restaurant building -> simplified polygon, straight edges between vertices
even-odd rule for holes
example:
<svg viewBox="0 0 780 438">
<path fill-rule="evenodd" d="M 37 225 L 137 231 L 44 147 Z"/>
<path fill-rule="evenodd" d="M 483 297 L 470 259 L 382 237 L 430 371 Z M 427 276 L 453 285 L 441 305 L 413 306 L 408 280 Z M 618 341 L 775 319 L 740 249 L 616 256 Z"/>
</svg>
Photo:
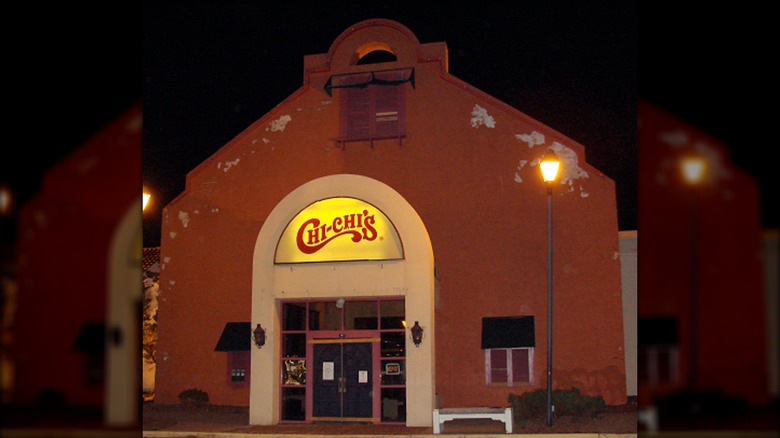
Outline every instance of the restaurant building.
<svg viewBox="0 0 780 438">
<path fill-rule="evenodd" d="M 396 21 L 376 19 L 355 23 L 335 39 L 327 53 L 304 56 L 303 86 L 188 173 L 185 190 L 164 208 L 162 224 L 155 403 L 179 403 L 179 395 L 190 388 L 206 392 L 212 404 L 249 406 L 249 424 L 338 420 L 430 426 L 432 410 L 437 407 L 508 406 L 508 395 L 545 388 L 548 326 L 548 254 L 552 254 L 553 324 L 553 387 L 602 396 L 608 405 L 626 403 L 626 375 L 615 182 L 587 163 L 584 145 L 449 74 L 446 43 L 420 43 L 410 30 Z M 548 149 L 554 151 L 563 164 L 549 196 L 537 164 Z M 552 217 L 553 240 L 548 248 L 548 219 Z"/>
</svg>

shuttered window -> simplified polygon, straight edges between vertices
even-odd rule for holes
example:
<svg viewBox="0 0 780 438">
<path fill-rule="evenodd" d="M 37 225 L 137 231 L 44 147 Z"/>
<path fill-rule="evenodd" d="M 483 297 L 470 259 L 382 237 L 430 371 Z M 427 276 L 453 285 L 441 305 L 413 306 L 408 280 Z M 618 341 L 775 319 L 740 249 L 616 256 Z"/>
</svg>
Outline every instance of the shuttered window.
<svg viewBox="0 0 780 438">
<path fill-rule="evenodd" d="M 534 316 L 513 316 L 509 317 L 487 317 L 482 320 L 482 347 L 485 353 L 486 384 L 491 385 L 502 385 L 513 386 L 519 384 L 533 384 L 533 355 L 535 343 Z"/>
<path fill-rule="evenodd" d="M 638 360 L 637 367 L 639 382 L 652 385 L 677 384 L 679 380 L 679 351 L 677 319 L 672 316 L 642 317 L 638 322 Z"/>
<path fill-rule="evenodd" d="M 532 383 L 532 375 L 530 371 L 532 368 L 533 348 L 509 348 L 507 349 L 489 349 L 485 350 L 486 358 L 486 383 L 489 385 L 502 385 L 513 386 L 519 384 L 524 384 Z"/>
<path fill-rule="evenodd" d="M 381 139 L 401 138 L 406 136 L 405 94 L 409 81 L 413 86 L 414 75 L 411 69 L 394 70 L 360 73 L 331 78 L 325 88 L 330 93 L 333 88 L 338 88 L 340 109 L 339 142 L 356 141 L 371 141 Z"/>
<path fill-rule="evenodd" d="M 227 353 L 227 382 L 230 387 L 249 387 L 250 352 L 251 326 L 250 322 L 227 322 L 215 347 L 215 351 Z"/>
</svg>

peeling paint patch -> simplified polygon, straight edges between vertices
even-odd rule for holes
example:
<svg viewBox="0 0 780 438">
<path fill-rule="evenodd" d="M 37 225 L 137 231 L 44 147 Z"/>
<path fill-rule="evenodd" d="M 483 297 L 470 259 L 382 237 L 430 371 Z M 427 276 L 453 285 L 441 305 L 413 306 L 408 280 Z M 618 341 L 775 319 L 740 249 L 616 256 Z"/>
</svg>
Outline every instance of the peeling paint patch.
<svg viewBox="0 0 780 438">
<path fill-rule="evenodd" d="M 561 168 L 560 183 L 569 187 L 567 192 L 575 192 L 574 181 L 580 179 L 589 178 L 588 173 L 579 166 L 578 157 L 575 151 L 556 141 L 546 148 L 552 149 L 561 161 Z M 526 134 L 515 134 L 516 139 L 527 144 L 530 150 L 537 146 L 543 146 L 547 143 L 544 135 L 536 131 Z M 543 153 L 539 153 L 532 161 L 520 160 L 516 170 L 514 179 L 518 184 L 523 182 L 521 172 L 530 165 L 530 167 L 535 167 L 541 160 Z M 578 187 L 581 198 L 586 198 L 590 195 L 581 184 Z"/>
<path fill-rule="evenodd" d="M 263 138 L 262 141 L 266 144 L 270 143 L 272 141 L 266 138 Z"/>
<path fill-rule="evenodd" d="M 660 140 L 664 143 L 675 148 L 679 148 L 690 143 L 688 135 L 684 131 L 678 130 L 676 131 L 671 131 L 663 132 L 659 133 Z"/>
<path fill-rule="evenodd" d="M 493 117 L 488 114 L 486 109 L 481 107 L 476 103 L 471 113 L 471 118 L 470 122 L 472 127 L 477 128 L 481 125 L 483 125 L 489 128 L 495 128 L 495 121 Z"/>
<path fill-rule="evenodd" d="M 181 221 L 182 225 L 186 228 L 188 227 L 188 223 L 190 219 L 188 213 L 180 210 L 178 215 L 178 219 Z"/>
<path fill-rule="evenodd" d="M 574 179 L 589 178 L 588 173 L 579 166 L 577 154 L 571 149 L 557 142 L 553 142 L 551 147 L 562 162 L 561 175 L 561 182 L 564 184 L 572 184 Z"/>
<path fill-rule="evenodd" d="M 165 269 L 167 264 L 170 262 L 171 258 L 170 256 L 166 256 L 165 258 L 164 256 L 162 267 L 161 265 L 161 269 Z"/>
<path fill-rule="evenodd" d="M 85 173 L 98 166 L 99 161 L 98 157 L 92 156 L 78 161 L 74 163 L 73 168 L 75 172 L 81 173 Z"/>
<path fill-rule="evenodd" d="M 176 237 L 177 233 L 175 231 L 171 231 L 170 233 L 169 231 L 169 237 L 172 239 Z"/>
<path fill-rule="evenodd" d="M 270 128 L 266 128 L 266 131 L 276 132 L 277 131 L 284 131 L 286 127 L 287 123 L 288 123 L 293 119 L 288 115 L 284 115 L 275 120 L 270 122 L 269 127 Z"/>
<path fill-rule="evenodd" d="M 533 131 L 529 134 L 516 134 L 517 139 L 524 142 L 528 144 L 529 149 L 535 147 L 533 146 L 541 145 L 545 143 L 545 136 L 537 131 Z"/>
<path fill-rule="evenodd" d="M 515 179 L 515 182 L 520 183 L 523 181 L 521 175 L 520 177 L 520 173 L 524 167 L 525 167 L 529 160 L 525 160 L 521 159 L 518 164 L 514 179 Z"/>
<path fill-rule="evenodd" d="M 612 258 L 613 260 L 617 260 L 619 257 L 619 251 L 618 253 L 617 251 L 613 253 Z"/>
<path fill-rule="evenodd" d="M 720 150 L 716 147 L 703 140 L 693 141 L 685 131 L 679 130 L 661 132 L 658 134 L 660 141 L 675 150 L 681 150 L 687 147 L 691 147 L 697 153 L 704 157 L 708 164 L 707 178 L 710 183 L 715 183 L 722 179 L 730 179 L 732 174 L 727 165 L 724 165 Z M 666 172 L 678 172 L 678 162 L 676 158 L 671 158 L 663 162 L 656 177 L 657 181 L 661 184 L 668 183 Z"/>
<path fill-rule="evenodd" d="M 235 159 L 236 160 L 225 162 L 224 169 L 221 162 L 216 165 L 218 169 L 222 168 L 223 172 L 225 172 L 225 173 L 229 171 L 231 167 L 238 165 L 240 161 L 240 157 Z"/>
<path fill-rule="evenodd" d="M 175 280 L 169 280 L 169 284 L 172 286 L 174 286 L 176 282 Z"/>
</svg>

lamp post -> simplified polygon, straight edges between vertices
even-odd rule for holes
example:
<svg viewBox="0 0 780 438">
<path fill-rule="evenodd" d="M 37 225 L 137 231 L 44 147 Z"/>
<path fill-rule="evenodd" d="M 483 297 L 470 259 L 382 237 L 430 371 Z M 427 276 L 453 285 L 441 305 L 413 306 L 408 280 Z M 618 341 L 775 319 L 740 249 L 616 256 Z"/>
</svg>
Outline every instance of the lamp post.
<svg viewBox="0 0 780 438">
<path fill-rule="evenodd" d="M 698 339 L 698 233 L 697 229 L 698 223 L 698 199 L 697 188 L 704 179 L 707 163 L 703 157 L 695 155 L 682 157 L 680 162 L 683 179 L 690 186 L 689 203 L 689 266 L 690 270 L 689 287 L 689 348 L 688 371 L 688 386 L 691 391 L 695 390 L 696 382 Z"/>
<path fill-rule="evenodd" d="M 552 307 L 553 300 L 552 277 L 552 197 L 553 185 L 557 178 L 560 165 L 560 161 L 552 150 L 548 149 L 541 161 L 540 166 L 543 178 L 547 185 L 547 203 L 548 257 L 547 282 L 548 291 L 547 295 L 548 301 L 547 306 L 548 310 L 547 325 L 547 425 L 552 426 L 552 326 L 553 322 Z"/>
</svg>

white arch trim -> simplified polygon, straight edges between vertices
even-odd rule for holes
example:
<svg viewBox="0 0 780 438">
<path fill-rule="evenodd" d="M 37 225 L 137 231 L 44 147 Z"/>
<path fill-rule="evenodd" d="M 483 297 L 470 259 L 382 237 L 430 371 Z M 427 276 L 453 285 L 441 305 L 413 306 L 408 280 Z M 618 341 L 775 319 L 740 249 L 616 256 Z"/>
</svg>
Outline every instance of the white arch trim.
<svg viewBox="0 0 780 438">
<path fill-rule="evenodd" d="M 143 288 L 141 280 L 142 238 L 141 209 L 141 197 L 125 212 L 111 239 L 107 257 L 108 263 L 108 292 L 106 320 L 107 333 L 118 332 L 121 337 L 120 343 L 114 343 L 111 336 L 106 337 L 106 377 L 104 411 L 104 421 L 106 425 L 120 427 L 134 424 L 139 418 L 138 406 L 139 387 L 136 379 L 142 359 L 136 352 L 141 341 L 138 333 L 141 321 L 137 320 L 137 310 L 143 296 Z"/>
<path fill-rule="evenodd" d="M 266 345 L 260 349 L 253 346 L 251 352 L 250 398 L 250 424 L 276 424 L 279 420 L 279 368 L 280 359 L 278 301 L 284 299 L 353 296 L 405 296 L 407 321 L 419 321 L 425 331 L 425 338 L 419 347 L 411 348 L 407 350 L 407 427 L 431 426 L 435 395 L 435 381 L 434 262 L 432 248 L 427 231 L 420 217 L 408 202 L 396 191 L 382 182 L 360 175 L 342 174 L 322 177 L 304 184 L 287 195 L 271 212 L 260 230 L 253 253 L 251 327 L 259 323 L 266 329 Z M 339 262 L 292 265 L 274 265 L 274 251 L 280 236 L 293 216 L 313 202 L 335 196 L 345 196 L 361 199 L 380 208 L 394 224 L 403 242 L 406 259 L 396 261 Z"/>
</svg>

